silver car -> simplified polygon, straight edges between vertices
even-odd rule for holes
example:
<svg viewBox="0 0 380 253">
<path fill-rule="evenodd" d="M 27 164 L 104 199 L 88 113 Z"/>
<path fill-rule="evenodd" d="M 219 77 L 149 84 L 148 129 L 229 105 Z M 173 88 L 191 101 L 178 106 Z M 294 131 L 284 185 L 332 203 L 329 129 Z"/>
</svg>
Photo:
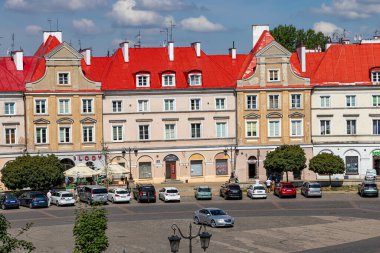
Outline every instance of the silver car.
<svg viewBox="0 0 380 253">
<path fill-rule="evenodd" d="M 229 215 L 224 211 L 222 209 L 214 208 L 206 208 L 195 211 L 194 214 L 193 219 L 195 224 L 204 224 L 209 225 L 214 228 L 219 227 L 234 226 L 234 218 Z"/>
<path fill-rule="evenodd" d="M 315 182 L 305 182 L 301 187 L 301 195 L 303 195 L 306 197 L 322 197 L 322 193 L 321 186 L 319 183 Z"/>
</svg>

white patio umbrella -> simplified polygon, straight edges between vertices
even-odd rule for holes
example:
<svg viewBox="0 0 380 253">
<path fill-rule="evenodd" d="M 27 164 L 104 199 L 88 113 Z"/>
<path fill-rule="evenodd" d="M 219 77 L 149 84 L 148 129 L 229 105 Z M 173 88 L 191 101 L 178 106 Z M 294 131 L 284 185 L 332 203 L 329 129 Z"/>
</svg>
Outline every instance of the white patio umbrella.
<svg viewBox="0 0 380 253">
<path fill-rule="evenodd" d="M 107 167 L 104 167 L 100 169 L 97 173 L 101 175 L 106 175 L 106 174 L 110 175 L 117 174 L 124 174 L 129 173 L 129 170 L 128 170 L 122 166 L 115 162 L 112 162 L 108 164 Z"/>
<path fill-rule="evenodd" d="M 65 176 L 70 177 L 76 178 L 77 177 L 82 178 L 91 177 L 97 174 L 97 172 L 93 170 L 84 164 L 85 163 L 81 163 L 79 164 L 78 164 L 74 167 L 70 169 L 65 171 L 64 174 Z"/>
</svg>

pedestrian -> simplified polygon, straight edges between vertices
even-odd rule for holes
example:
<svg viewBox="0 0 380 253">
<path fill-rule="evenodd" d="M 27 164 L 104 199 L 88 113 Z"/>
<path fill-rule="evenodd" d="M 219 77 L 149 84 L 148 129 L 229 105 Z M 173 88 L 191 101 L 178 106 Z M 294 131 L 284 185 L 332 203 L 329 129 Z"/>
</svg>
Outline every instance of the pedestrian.
<svg viewBox="0 0 380 253">
<path fill-rule="evenodd" d="M 50 206 L 51 200 L 51 194 L 52 196 L 51 191 L 50 189 L 47 193 L 48 205 L 49 206 Z"/>
<path fill-rule="evenodd" d="M 269 177 L 266 181 L 267 192 L 269 193 L 271 190 L 271 186 L 272 182 Z"/>
</svg>

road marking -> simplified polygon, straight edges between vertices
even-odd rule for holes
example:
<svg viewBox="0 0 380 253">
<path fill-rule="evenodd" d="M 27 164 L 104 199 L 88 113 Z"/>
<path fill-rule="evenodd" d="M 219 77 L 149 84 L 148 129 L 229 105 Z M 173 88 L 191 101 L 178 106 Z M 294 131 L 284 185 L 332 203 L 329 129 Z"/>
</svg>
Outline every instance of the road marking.
<svg viewBox="0 0 380 253">
<path fill-rule="evenodd" d="M 277 209 L 282 210 L 285 208 L 281 206 L 280 203 L 272 200 L 271 202 L 275 207 Z"/>
<path fill-rule="evenodd" d="M 197 201 L 195 204 L 197 206 L 201 209 L 202 209 L 205 207 L 202 205 Z"/>
<path fill-rule="evenodd" d="M 46 211 L 42 210 L 38 210 L 38 212 L 39 212 L 53 218 L 59 218 L 59 216 L 54 215 Z"/>
<path fill-rule="evenodd" d="M 124 211 L 129 214 L 135 214 L 137 213 L 131 210 L 126 207 L 122 206 L 117 206 L 117 208 Z"/>
</svg>

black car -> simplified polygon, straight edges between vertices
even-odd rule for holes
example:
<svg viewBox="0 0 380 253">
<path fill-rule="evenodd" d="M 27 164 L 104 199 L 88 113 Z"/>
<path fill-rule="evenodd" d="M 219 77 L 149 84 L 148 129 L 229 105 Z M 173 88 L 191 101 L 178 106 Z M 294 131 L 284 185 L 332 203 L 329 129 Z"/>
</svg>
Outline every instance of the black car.
<svg viewBox="0 0 380 253">
<path fill-rule="evenodd" d="M 239 184 L 227 183 L 225 184 L 223 184 L 220 189 L 220 196 L 224 198 L 225 199 L 232 199 L 232 198 L 241 200 L 242 198 L 242 191 Z"/>
<path fill-rule="evenodd" d="M 28 192 L 24 192 L 19 198 L 19 201 L 21 206 L 25 206 L 30 208 L 39 207 L 48 207 L 48 200 L 46 196 L 46 195 L 41 192 L 37 191 L 32 191 Z"/>
<path fill-rule="evenodd" d="M 137 184 L 133 191 L 133 193 L 134 199 L 138 201 L 139 202 L 151 202 L 155 203 L 156 201 L 156 192 L 155 187 L 151 184 Z"/>
</svg>

